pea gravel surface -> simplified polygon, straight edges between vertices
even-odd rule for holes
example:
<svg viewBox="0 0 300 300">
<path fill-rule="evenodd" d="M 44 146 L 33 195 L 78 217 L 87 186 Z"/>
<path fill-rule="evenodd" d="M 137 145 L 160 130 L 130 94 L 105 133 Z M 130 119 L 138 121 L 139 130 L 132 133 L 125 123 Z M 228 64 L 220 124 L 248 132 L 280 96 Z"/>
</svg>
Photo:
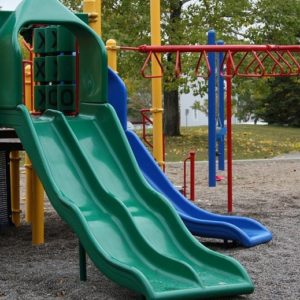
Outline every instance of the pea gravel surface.
<svg viewBox="0 0 300 300">
<path fill-rule="evenodd" d="M 300 160 L 297 156 L 293 156 L 289 159 L 283 158 L 268 160 L 244 161 L 235 161 L 233 166 L 234 182 L 234 215 L 248 216 L 259 221 L 269 228 L 273 234 L 273 240 L 269 243 L 247 249 L 230 245 L 226 245 L 220 240 L 197 238 L 209 248 L 236 258 L 247 270 L 255 285 L 255 292 L 250 295 L 222 298 L 227 299 L 261 300 L 266 299 L 275 300 L 283 299 L 296 300 L 300 298 Z M 79 277 L 78 254 L 78 241 L 66 224 L 60 218 L 46 198 L 45 207 L 45 244 L 40 246 L 31 246 L 31 228 L 24 220 L 24 203 L 22 203 L 22 222 L 19 228 L 10 228 L 0 231 L 0 300 L 9 299 L 81 299 L 137 299 L 141 297 L 135 293 L 114 283 L 104 276 L 93 264 L 88 258 L 87 267 L 88 278 L 87 282 L 80 282 Z M 207 188 L 207 163 L 196 162 L 196 205 L 213 212 L 227 214 L 226 172 L 218 172 L 226 177 L 214 188 Z M 182 163 L 167 163 L 167 174 L 176 185 L 182 185 Z M 22 199 L 24 196 L 24 173 L 21 182 Z"/>
</svg>

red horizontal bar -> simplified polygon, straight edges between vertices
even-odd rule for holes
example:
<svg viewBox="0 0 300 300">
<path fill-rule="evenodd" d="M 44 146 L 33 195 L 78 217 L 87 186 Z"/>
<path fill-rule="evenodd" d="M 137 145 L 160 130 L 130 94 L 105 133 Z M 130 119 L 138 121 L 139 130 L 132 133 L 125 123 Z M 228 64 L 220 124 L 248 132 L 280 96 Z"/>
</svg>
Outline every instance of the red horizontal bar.
<svg viewBox="0 0 300 300">
<path fill-rule="evenodd" d="M 163 53 L 166 52 L 170 53 L 173 52 L 199 52 L 203 51 L 210 52 L 225 52 L 229 51 L 236 52 L 267 51 L 283 51 L 300 52 L 300 45 L 187 45 L 174 45 L 156 46 L 141 45 L 141 46 L 132 48 L 128 47 L 119 47 L 123 50 L 130 50 L 142 52 L 144 53 L 149 52 Z"/>
</svg>

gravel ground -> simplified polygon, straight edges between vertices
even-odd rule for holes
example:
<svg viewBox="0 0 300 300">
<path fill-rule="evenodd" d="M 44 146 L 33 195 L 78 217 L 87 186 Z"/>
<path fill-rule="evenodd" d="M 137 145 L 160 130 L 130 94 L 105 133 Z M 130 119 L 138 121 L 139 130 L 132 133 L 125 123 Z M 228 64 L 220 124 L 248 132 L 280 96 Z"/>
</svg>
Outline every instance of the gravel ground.
<svg viewBox="0 0 300 300">
<path fill-rule="evenodd" d="M 300 252 L 298 243 L 300 239 L 300 159 L 296 158 L 285 160 L 238 161 L 234 163 L 234 214 L 252 217 L 263 223 L 272 231 L 274 238 L 270 243 L 247 249 L 239 247 L 226 247 L 222 241 L 200 239 L 208 247 L 238 259 L 247 269 L 255 285 L 255 292 L 251 295 L 236 297 L 227 299 L 261 300 L 266 299 L 300 299 Z M 88 282 L 80 282 L 79 278 L 78 257 L 78 241 L 65 223 L 61 220 L 48 202 L 46 202 L 45 244 L 41 246 L 31 246 L 31 228 L 23 220 L 20 228 L 10 228 L 0 233 L 0 299 L 113 299 L 136 299 L 138 295 L 113 283 L 97 270 L 88 259 Z M 221 213 L 226 213 L 226 180 L 220 182 L 216 188 L 207 188 L 207 163 L 196 163 L 197 179 L 196 204 L 210 211 Z M 182 164 L 168 164 L 167 171 L 171 179 L 177 184 L 182 184 Z"/>
</svg>

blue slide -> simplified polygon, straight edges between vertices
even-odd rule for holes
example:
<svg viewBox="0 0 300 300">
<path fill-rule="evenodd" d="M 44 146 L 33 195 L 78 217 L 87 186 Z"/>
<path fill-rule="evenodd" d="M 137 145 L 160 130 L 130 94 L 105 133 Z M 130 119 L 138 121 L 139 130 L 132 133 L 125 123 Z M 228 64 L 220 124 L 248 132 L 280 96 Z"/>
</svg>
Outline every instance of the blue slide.
<svg viewBox="0 0 300 300">
<path fill-rule="evenodd" d="M 159 192 L 165 195 L 167 199 L 171 202 L 189 230 L 195 235 L 206 237 L 235 241 L 245 247 L 250 247 L 270 241 L 273 238 L 271 232 L 261 224 L 253 219 L 235 216 L 228 216 L 211 213 L 200 208 L 192 203 L 179 192 L 161 170 L 147 149 L 133 131 L 127 130 L 127 95 L 125 86 L 123 82 L 117 74 L 109 69 L 108 79 L 109 77 L 109 102 L 115 109 L 120 120 L 138 164 L 144 176 L 149 183 L 153 187 Z"/>
</svg>

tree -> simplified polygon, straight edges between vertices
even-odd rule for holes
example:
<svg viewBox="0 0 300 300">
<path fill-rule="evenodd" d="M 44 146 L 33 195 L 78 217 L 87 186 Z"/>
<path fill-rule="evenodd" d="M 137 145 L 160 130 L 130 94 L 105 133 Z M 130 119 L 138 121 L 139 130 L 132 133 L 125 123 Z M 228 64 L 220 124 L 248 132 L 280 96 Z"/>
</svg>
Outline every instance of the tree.
<svg viewBox="0 0 300 300">
<path fill-rule="evenodd" d="M 239 121 L 243 121 L 246 122 L 254 118 L 255 124 L 262 115 L 262 107 L 261 103 L 262 99 L 263 99 L 269 95 L 270 91 L 268 84 L 269 79 L 263 78 L 238 78 L 235 80 L 237 93 L 236 96 L 236 107 L 235 114 Z"/>
<path fill-rule="evenodd" d="M 276 78 L 273 80 L 269 80 L 269 87 L 272 92 L 266 97 L 261 99 L 261 106 L 262 108 L 258 116 L 270 124 L 288 125 L 300 127 L 300 80 L 297 78 L 287 77 L 282 78 Z"/>
<path fill-rule="evenodd" d="M 248 31 L 248 35 L 251 40 L 257 43 L 268 44 L 300 44 L 300 22 L 299 18 L 300 12 L 300 4 L 299 0 L 290 0 L 286 1 L 276 0 L 258 0 L 256 3 L 253 24 Z"/>
<path fill-rule="evenodd" d="M 61 2 L 67 7 L 73 11 L 76 12 L 80 12 L 82 9 L 82 2 L 84 1 L 78 0 L 58 0 Z"/>
<path fill-rule="evenodd" d="M 300 29 L 300 7 L 299 0 L 289 0 L 283 4 L 281 0 L 242 0 L 238 1 L 232 0 L 203 0 L 199 1 L 181 0 L 161 0 L 162 22 L 162 44 L 206 44 L 206 32 L 213 27 L 218 33 L 218 37 L 229 43 L 263 43 L 292 44 L 299 43 Z M 149 6 L 143 0 L 124 0 L 120 1 L 106 0 L 103 4 L 103 41 L 112 38 L 117 40 L 119 45 L 137 46 L 150 43 L 150 25 Z M 192 55 L 185 55 L 182 60 L 185 73 L 179 80 L 173 76 L 174 56 L 170 55 L 163 55 L 163 64 L 165 68 L 164 85 L 164 119 L 165 135 L 180 135 L 179 104 L 179 92 L 187 93 L 192 90 L 196 93 L 203 93 L 206 87 L 198 82 L 192 74 L 196 58 Z M 134 83 L 137 88 L 131 88 L 129 95 L 134 100 L 138 94 L 138 89 L 141 85 L 136 82 L 143 82 L 144 90 L 150 91 L 150 83 L 140 77 L 140 69 L 143 63 L 144 55 L 120 51 L 118 69 L 121 76 L 128 83 Z M 236 80 L 235 88 L 237 93 L 248 85 L 251 90 L 239 98 L 246 104 L 247 99 L 253 102 L 258 97 L 254 97 L 256 85 L 248 82 L 241 84 L 242 80 Z M 78 7 L 80 1 L 74 0 L 61 0 L 74 8 Z M 245 109 L 250 106 L 244 105 Z"/>
<path fill-rule="evenodd" d="M 239 1 L 239 5 L 234 1 L 219 1 L 215 0 L 205 1 L 164 1 L 165 7 L 170 12 L 166 14 L 164 30 L 166 37 L 165 44 L 206 44 L 206 33 L 209 29 L 213 28 L 220 31 L 223 37 L 230 37 L 231 40 L 236 40 L 240 24 L 247 25 L 247 13 L 251 7 L 250 2 L 246 0 Z M 201 94 L 206 87 L 200 84 L 194 84 L 198 81 L 190 72 L 186 73 L 184 78 L 180 81 L 176 80 L 168 72 L 164 84 L 164 129 L 166 135 L 180 135 L 179 104 L 179 94 L 180 86 L 182 91 L 190 92 L 191 88 L 197 94 Z M 190 69 L 193 70 L 195 66 L 195 60 L 192 55 L 186 55 L 185 58 Z M 174 60 L 171 55 L 167 55 L 167 71 L 174 68 Z M 170 63 L 173 65 L 170 69 Z"/>
<path fill-rule="evenodd" d="M 275 78 L 277 79 L 259 80 L 245 80 L 239 87 L 239 100 L 238 113 L 240 119 L 245 119 L 250 115 L 254 116 L 256 119 L 261 118 L 270 123 L 289 124 L 298 125 L 300 122 L 293 119 L 298 115 L 299 119 L 299 106 L 295 103 L 296 99 L 295 91 L 299 91 L 299 81 L 289 78 Z M 258 0 L 255 6 L 256 12 L 254 20 L 254 25 L 249 27 L 248 32 L 249 39 L 258 44 L 299 44 L 300 40 L 300 2 L 297 0 L 292 0 L 284 2 L 277 0 Z M 276 99 L 273 104 L 271 99 Z M 290 95 L 288 98 L 284 95 Z"/>
</svg>

